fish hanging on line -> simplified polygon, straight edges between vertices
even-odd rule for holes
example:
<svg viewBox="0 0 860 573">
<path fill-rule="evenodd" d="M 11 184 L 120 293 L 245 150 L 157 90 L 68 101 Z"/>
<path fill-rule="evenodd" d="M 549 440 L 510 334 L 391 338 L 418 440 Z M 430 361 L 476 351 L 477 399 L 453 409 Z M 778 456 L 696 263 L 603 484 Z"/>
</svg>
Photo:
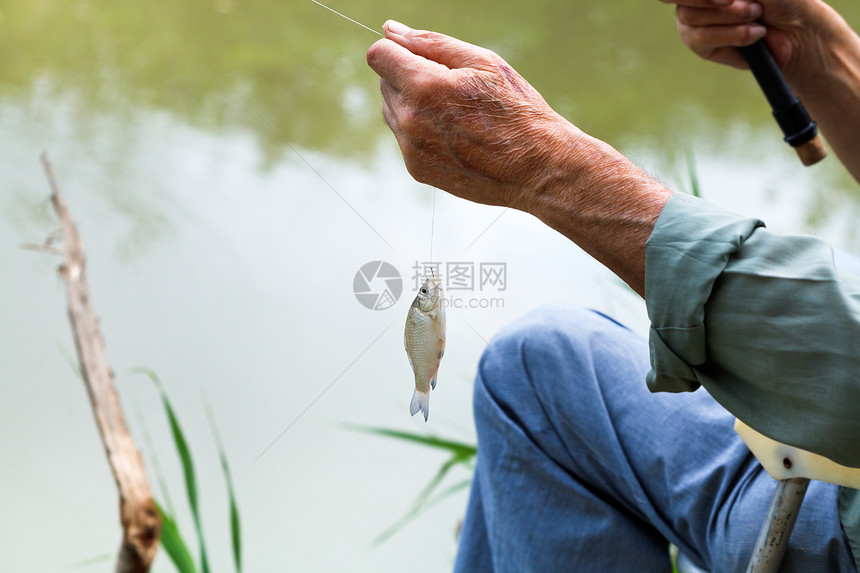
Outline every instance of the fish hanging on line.
<svg viewBox="0 0 860 573">
<path fill-rule="evenodd" d="M 432 276 L 425 281 L 408 312 L 404 337 L 406 352 L 415 376 L 415 388 L 410 406 L 410 414 L 414 416 L 420 409 L 426 422 L 429 415 L 429 392 L 435 389 L 439 365 L 444 352 L 446 334 L 444 297 L 440 278 Z M 380 36 L 383 34 L 323 4 L 317 0 L 310 0 L 314 3 Z M 434 188 L 433 219 L 431 226 L 431 260 L 433 228 L 435 224 L 435 190 Z"/>
<path fill-rule="evenodd" d="M 441 285 L 441 279 L 437 277 L 429 277 L 422 285 L 408 312 L 404 337 L 405 347 L 415 378 L 415 387 L 410 406 L 410 414 L 414 416 L 420 409 L 426 422 L 429 414 L 429 394 L 436 386 L 438 371 L 441 359 L 444 354 L 446 338 L 446 322 L 443 291 Z"/>
</svg>

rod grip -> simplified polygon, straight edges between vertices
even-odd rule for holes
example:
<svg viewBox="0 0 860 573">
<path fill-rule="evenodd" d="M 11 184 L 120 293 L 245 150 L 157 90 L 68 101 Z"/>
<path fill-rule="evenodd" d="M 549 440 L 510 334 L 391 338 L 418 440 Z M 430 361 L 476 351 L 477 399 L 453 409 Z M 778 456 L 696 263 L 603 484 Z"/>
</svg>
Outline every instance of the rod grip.
<svg viewBox="0 0 860 573">
<path fill-rule="evenodd" d="M 804 166 L 811 166 L 821 161 L 827 156 L 828 152 L 820 136 L 816 134 L 812 140 L 794 147 L 797 154 Z"/>
<path fill-rule="evenodd" d="M 802 103 L 792 91 L 775 61 L 763 38 L 748 46 L 740 47 L 739 49 L 770 105 L 773 115 L 784 135 L 784 140 L 795 149 L 803 164 L 807 166 L 815 164 L 826 157 L 827 151 L 818 135 L 817 125 L 810 117 Z"/>
</svg>

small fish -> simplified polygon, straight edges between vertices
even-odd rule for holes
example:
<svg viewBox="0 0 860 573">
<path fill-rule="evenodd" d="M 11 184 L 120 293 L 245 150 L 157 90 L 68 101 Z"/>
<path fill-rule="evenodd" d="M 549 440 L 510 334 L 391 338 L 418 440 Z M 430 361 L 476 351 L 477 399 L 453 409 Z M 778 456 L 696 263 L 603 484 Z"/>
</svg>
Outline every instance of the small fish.
<svg viewBox="0 0 860 573">
<path fill-rule="evenodd" d="M 440 361 L 444 353 L 446 338 L 446 323 L 443 292 L 440 277 L 431 277 L 424 282 L 410 308 L 407 316 L 404 339 L 406 351 L 415 377 L 415 388 L 410 407 L 410 414 L 414 416 L 420 409 L 426 422 L 429 414 L 429 396 L 431 389 L 435 389 Z"/>
</svg>

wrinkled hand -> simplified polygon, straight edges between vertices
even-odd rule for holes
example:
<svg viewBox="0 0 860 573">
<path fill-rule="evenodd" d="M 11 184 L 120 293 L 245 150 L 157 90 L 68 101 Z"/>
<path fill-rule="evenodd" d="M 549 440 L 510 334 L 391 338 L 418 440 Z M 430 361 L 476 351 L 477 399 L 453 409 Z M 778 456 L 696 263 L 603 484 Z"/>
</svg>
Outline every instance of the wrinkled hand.
<svg viewBox="0 0 860 573">
<path fill-rule="evenodd" d="M 788 74 L 803 74 L 803 67 L 817 59 L 818 42 L 832 12 L 828 7 L 818 0 L 660 0 L 665 3 L 675 4 L 678 30 L 683 41 L 693 52 L 705 59 L 745 69 L 747 65 L 735 47 L 748 45 L 766 36 L 766 40 L 778 64 Z"/>
<path fill-rule="evenodd" d="M 367 53 L 368 64 L 380 75 L 384 118 L 398 140 L 408 170 L 415 179 L 479 203 L 509 206 L 527 210 L 530 196 L 541 191 L 553 174 L 553 166 L 571 152 L 571 140 L 580 132 L 552 110 L 539 93 L 494 52 L 438 33 L 413 30 L 390 20 L 384 26 L 386 37 L 376 42 Z"/>
</svg>

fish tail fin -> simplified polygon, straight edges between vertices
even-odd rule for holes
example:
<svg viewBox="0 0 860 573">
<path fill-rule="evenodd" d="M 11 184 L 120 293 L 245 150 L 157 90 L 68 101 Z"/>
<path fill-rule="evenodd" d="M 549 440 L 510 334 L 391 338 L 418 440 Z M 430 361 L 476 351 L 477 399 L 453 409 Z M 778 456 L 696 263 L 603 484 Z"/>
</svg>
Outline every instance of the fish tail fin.
<svg viewBox="0 0 860 573">
<path fill-rule="evenodd" d="M 430 400 L 429 390 L 426 392 L 419 392 L 416 387 L 414 391 L 410 406 L 410 414 L 414 416 L 418 411 L 422 412 L 426 423 L 429 415 L 429 398 Z"/>
</svg>

